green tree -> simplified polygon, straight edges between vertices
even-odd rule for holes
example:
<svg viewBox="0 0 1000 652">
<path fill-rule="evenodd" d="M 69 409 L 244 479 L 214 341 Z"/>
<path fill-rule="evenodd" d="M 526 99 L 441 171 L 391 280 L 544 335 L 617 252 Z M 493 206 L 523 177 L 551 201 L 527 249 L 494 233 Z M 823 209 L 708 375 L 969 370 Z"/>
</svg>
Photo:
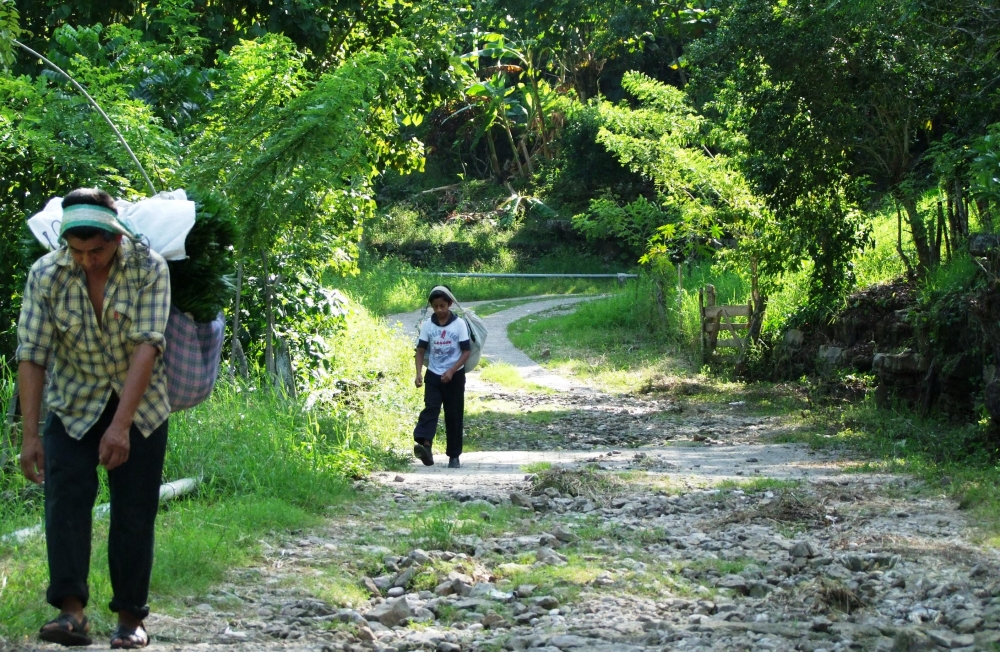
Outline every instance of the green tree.
<svg viewBox="0 0 1000 652">
<path fill-rule="evenodd" d="M 743 138 L 741 167 L 802 247 L 802 254 L 815 262 L 813 299 L 831 301 L 851 285 L 848 261 L 866 239 L 861 209 L 888 197 L 897 200 L 905 211 L 916 250 L 918 273 L 925 273 L 938 260 L 932 228 L 934 217 L 919 213 L 918 199 L 934 183 L 927 151 L 943 135 L 939 126 L 947 121 L 946 98 L 952 85 L 951 54 L 934 46 L 917 27 L 918 19 L 907 12 L 906 2 L 873 3 L 862 0 L 821 6 L 804 1 L 736 0 L 725 14 L 715 32 L 691 49 L 699 71 L 694 97 Z"/>
</svg>

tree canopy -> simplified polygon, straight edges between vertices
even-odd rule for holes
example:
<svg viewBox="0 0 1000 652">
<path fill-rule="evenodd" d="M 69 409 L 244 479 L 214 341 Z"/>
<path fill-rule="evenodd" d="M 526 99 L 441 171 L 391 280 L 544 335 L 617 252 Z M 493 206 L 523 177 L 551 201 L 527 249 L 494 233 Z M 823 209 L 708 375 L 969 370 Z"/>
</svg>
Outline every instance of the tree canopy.
<svg viewBox="0 0 1000 652">
<path fill-rule="evenodd" d="M 1000 9 L 976 0 L 809 3 L 804 0 L 678 0 L 669 2 L 492 0 L 476 3 L 453 0 L 199 0 L 0 1 L 0 177 L 9 198 L 0 209 L 0 351 L 9 356 L 24 264 L 17 252 L 25 218 L 47 198 L 79 185 L 101 185 L 122 198 L 146 193 L 141 175 L 109 129 L 66 80 L 14 46 L 16 38 L 42 52 L 88 88 L 126 137 L 158 188 L 185 186 L 220 193 L 239 216 L 242 234 L 235 246 L 243 285 L 238 335 L 251 347 L 275 334 L 303 350 L 318 346 L 292 324 L 336 313 L 323 289 L 323 274 L 352 272 L 366 225 L 378 218 L 378 191 L 384 174 L 420 171 L 431 158 L 436 169 L 508 185 L 513 213 L 538 206 L 571 222 L 589 242 L 611 241 L 651 268 L 735 249 L 734 259 L 753 269 L 766 293 L 786 273 L 809 270 L 809 303 L 833 307 L 854 285 L 850 260 L 871 243 L 871 220 L 880 210 L 899 214 L 898 255 L 917 281 L 948 260 L 974 229 L 993 231 L 1000 193 L 1000 81 L 994 66 L 1000 44 Z"/>
</svg>

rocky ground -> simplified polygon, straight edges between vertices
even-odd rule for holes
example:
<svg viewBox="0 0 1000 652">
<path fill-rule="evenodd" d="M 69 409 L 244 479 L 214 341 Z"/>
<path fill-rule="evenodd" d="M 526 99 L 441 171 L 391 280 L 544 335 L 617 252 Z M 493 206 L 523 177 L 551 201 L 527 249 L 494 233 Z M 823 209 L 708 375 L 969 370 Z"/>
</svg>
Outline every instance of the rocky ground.
<svg viewBox="0 0 1000 652">
<path fill-rule="evenodd" d="M 274 533 L 259 543 L 262 551 L 255 566 L 233 570 L 228 581 L 205 595 L 193 595 L 149 619 L 154 648 L 166 650 L 330 651 L 545 652 L 676 650 L 1000 650 L 1000 556 L 976 542 L 977 532 L 942 492 L 908 478 L 845 472 L 844 458 L 773 441 L 789 431 L 785 418 L 751 413 L 740 401 L 687 403 L 673 395 L 613 396 L 597 392 L 527 393 L 479 385 L 470 399 L 469 452 L 460 471 L 415 465 L 405 473 L 387 473 L 358 484 L 357 499 L 332 508 L 323 526 L 310 531 Z"/>
<path fill-rule="evenodd" d="M 635 416 L 664 410 L 663 403 L 601 396 L 597 402 L 622 417 L 605 439 L 610 445 L 575 464 L 533 467 L 499 491 L 487 482 L 472 489 L 450 490 L 410 481 L 423 470 L 387 475 L 359 485 L 359 499 L 333 513 L 324 527 L 308 532 L 278 533 L 263 542 L 258 565 L 234 571 L 229 581 L 207 595 L 190 597 L 175 616 L 154 615 L 148 623 L 159 649 L 331 650 L 369 651 L 614 650 L 984 650 L 1000 641 L 1000 587 L 997 555 L 970 542 L 975 535 L 955 507 L 927 488 L 904 478 L 829 473 L 787 481 L 760 477 L 694 485 L 668 482 L 678 471 L 622 436 Z M 714 420 L 714 446 L 699 442 L 709 452 L 761 444 L 769 428 L 754 428 L 728 413 Z M 704 414 L 695 412 L 686 426 L 683 414 L 670 413 L 676 439 L 689 443 L 704 432 Z M 585 431 L 581 426 L 544 431 L 552 446 L 580 446 L 568 435 Z M 525 412 L 543 399 L 523 395 Z M 660 431 L 651 439 L 660 445 L 666 436 Z M 586 435 L 598 447 L 598 430 Z"/>
</svg>

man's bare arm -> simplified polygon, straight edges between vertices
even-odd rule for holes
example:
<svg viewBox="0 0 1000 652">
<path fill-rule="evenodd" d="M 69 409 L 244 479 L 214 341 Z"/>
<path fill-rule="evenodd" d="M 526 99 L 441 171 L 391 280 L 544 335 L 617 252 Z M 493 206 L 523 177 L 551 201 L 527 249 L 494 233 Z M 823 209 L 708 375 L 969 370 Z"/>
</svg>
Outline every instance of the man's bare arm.
<svg viewBox="0 0 1000 652">
<path fill-rule="evenodd" d="M 20 460 L 22 471 L 27 479 L 40 484 L 44 479 L 44 454 L 39 434 L 39 423 L 46 370 L 43 366 L 27 361 L 21 361 L 18 370 L 18 387 L 22 416 L 22 450 Z"/>
<path fill-rule="evenodd" d="M 154 345 L 143 343 L 138 345 L 133 353 L 123 389 L 116 412 L 111 424 L 103 436 L 99 449 L 99 461 L 109 471 L 126 462 L 129 454 L 129 434 L 134 418 L 135 413 L 149 385 L 154 367 L 159 351 Z"/>
</svg>

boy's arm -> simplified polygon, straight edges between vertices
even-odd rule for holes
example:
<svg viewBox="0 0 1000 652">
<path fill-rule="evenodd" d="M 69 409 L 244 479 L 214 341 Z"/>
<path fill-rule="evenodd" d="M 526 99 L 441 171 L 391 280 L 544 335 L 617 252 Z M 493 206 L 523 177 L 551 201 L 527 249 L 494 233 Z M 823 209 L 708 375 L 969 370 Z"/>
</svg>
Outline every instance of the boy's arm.
<svg viewBox="0 0 1000 652">
<path fill-rule="evenodd" d="M 449 382 L 457 371 L 464 366 L 465 363 L 471 355 L 471 350 L 464 350 L 456 363 L 442 375 L 441 380 L 445 383 Z"/>
<path fill-rule="evenodd" d="M 418 336 L 418 340 L 415 349 L 415 368 L 416 372 L 415 381 L 415 387 L 420 388 L 423 384 L 423 370 L 424 362 L 430 339 L 428 323 L 431 321 L 428 319 L 421 323 Z"/>
<path fill-rule="evenodd" d="M 415 365 L 416 369 L 415 386 L 419 388 L 423 385 L 422 371 L 426 349 L 422 347 L 419 344 L 415 350 Z"/>
<path fill-rule="evenodd" d="M 461 353 L 460 357 L 456 362 L 441 378 L 442 382 L 446 383 L 450 381 L 455 373 L 464 366 L 471 354 L 471 339 L 467 339 L 459 342 Z"/>
</svg>

